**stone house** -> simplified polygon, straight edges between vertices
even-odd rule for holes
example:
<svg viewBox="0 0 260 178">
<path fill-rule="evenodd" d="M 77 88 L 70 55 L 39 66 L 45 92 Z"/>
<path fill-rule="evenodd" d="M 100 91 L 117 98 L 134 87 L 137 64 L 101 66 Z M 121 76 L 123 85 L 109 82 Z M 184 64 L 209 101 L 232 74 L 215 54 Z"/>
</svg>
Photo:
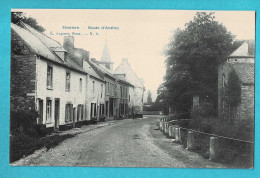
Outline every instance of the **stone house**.
<svg viewBox="0 0 260 178">
<path fill-rule="evenodd" d="M 64 36 L 64 41 L 63 46 L 66 51 L 68 51 L 69 56 L 73 57 L 84 70 L 87 74 L 86 79 L 85 94 L 86 92 L 85 99 L 85 110 L 86 114 L 85 116 L 87 121 L 98 121 L 105 118 L 105 82 L 101 76 L 91 67 L 89 59 L 89 52 L 83 49 L 79 48 L 75 48 L 74 43 L 74 37 L 72 36 Z"/>
<path fill-rule="evenodd" d="M 105 110 L 106 120 L 110 120 L 116 118 L 117 116 L 118 109 L 116 104 L 118 92 L 117 91 L 117 86 L 118 84 L 116 79 L 113 75 L 112 71 L 111 71 L 105 67 L 101 67 L 103 66 L 99 65 L 99 62 L 92 58 L 89 62 L 89 63 L 94 70 L 100 75 L 105 83 L 105 106 Z"/>
<path fill-rule="evenodd" d="M 83 66 L 84 70 L 89 74 L 87 77 L 86 97 L 86 104 L 87 112 L 88 114 L 86 119 L 89 120 L 103 120 L 106 118 L 105 107 L 105 86 L 106 82 L 99 76 L 91 66 L 89 63 L 89 61 L 84 61 Z"/>
<path fill-rule="evenodd" d="M 255 41 L 249 40 L 245 42 L 237 49 L 223 61 L 219 64 L 218 69 L 218 114 L 219 118 L 227 120 L 232 122 L 236 122 L 240 120 L 254 120 L 254 92 L 255 82 L 254 78 L 255 62 Z"/>
<path fill-rule="evenodd" d="M 132 99 L 133 100 L 133 95 L 134 87 L 132 84 L 125 80 L 125 76 L 123 75 L 114 74 L 114 75 L 117 79 L 118 85 L 118 93 L 117 106 L 119 109 L 117 113 L 117 117 L 119 118 L 123 118 L 129 116 L 127 117 L 132 117 L 134 113 L 133 109 L 134 103 L 133 105 L 133 101 L 131 103 L 131 97 Z"/>
<path fill-rule="evenodd" d="M 91 65 L 96 71 L 102 77 L 106 84 L 105 86 L 106 92 L 105 90 L 106 95 L 105 100 L 105 108 L 107 119 L 119 118 L 123 118 L 127 116 L 132 116 L 134 112 L 134 104 L 136 100 L 136 94 L 135 87 L 131 82 L 126 79 L 126 75 L 124 73 L 122 74 L 117 74 L 117 73 L 113 71 L 113 63 L 110 57 L 110 55 L 107 44 L 106 42 L 105 44 L 100 61 L 98 61 L 94 58 L 91 59 L 90 63 Z"/>
<path fill-rule="evenodd" d="M 133 100 L 135 111 L 136 112 L 142 112 L 143 110 L 143 100 L 145 88 L 143 79 L 139 78 L 133 70 L 128 62 L 128 60 L 127 58 L 123 58 L 122 61 L 116 69 L 114 73 L 117 74 L 124 74 L 125 76 L 125 80 L 126 80 L 134 86 L 134 95 Z"/>
<path fill-rule="evenodd" d="M 70 36 L 64 37 L 63 45 L 24 23 L 20 23 L 17 25 L 11 23 L 11 92 L 10 96 L 11 104 L 11 111 L 23 110 L 30 111 L 34 110 L 38 111 L 39 115 L 36 123 L 45 125 L 48 131 L 58 130 L 62 130 L 88 123 L 93 120 L 100 120 L 131 116 L 136 102 L 140 102 L 141 98 L 141 94 L 137 94 L 136 86 L 129 82 L 126 78 L 126 74 L 116 74 L 112 71 L 113 67 L 107 46 L 105 46 L 100 63 L 94 59 L 89 60 L 89 52 L 80 48 L 75 48 L 74 43 L 74 37 Z M 135 99 L 137 95 L 139 99 Z M 143 93 L 143 90 L 139 93 Z"/>
<path fill-rule="evenodd" d="M 61 44 L 39 32 L 28 25 L 22 23 L 19 26 L 11 23 L 11 42 L 12 46 L 11 57 L 11 105 L 15 108 L 19 108 L 22 103 L 20 102 L 16 102 L 16 100 L 26 100 L 29 104 L 25 106 L 30 109 L 35 108 L 39 113 L 38 124 L 46 124 L 47 129 L 51 130 L 63 129 L 67 126 L 74 126 L 85 121 L 86 119 L 85 102 L 86 92 L 85 88 L 87 79 L 87 74 L 75 59 L 69 55 L 67 51 L 63 48 Z"/>
</svg>

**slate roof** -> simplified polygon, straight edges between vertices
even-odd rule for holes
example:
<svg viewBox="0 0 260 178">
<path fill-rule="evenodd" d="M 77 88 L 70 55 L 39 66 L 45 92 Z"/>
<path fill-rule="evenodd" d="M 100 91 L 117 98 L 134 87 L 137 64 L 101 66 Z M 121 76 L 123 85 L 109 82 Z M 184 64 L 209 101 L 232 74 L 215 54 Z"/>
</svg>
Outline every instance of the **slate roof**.
<svg viewBox="0 0 260 178">
<path fill-rule="evenodd" d="M 98 79 L 103 81 L 102 77 L 100 77 L 100 76 L 92 67 L 89 63 L 89 61 L 85 61 L 84 64 L 85 67 L 84 68 L 85 71 L 90 75 Z"/>
<path fill-rule="evenodd" d="M 134 85 L 132 84 L 123 77 L 121 75 L 117 75 L 115 74 L 114 76 L 118 81 L 130 86 L 134 87 Z"/>
<path fill-rule="evenodd" d="M 62 47 L 62 45 L 58 42 L 56 40 L 52 39 L 44 34 L 40 32 L 28 25 L 24 23 L 22 23 L 26 28 L 38 38 L 39 38 L 39 40 L 43 42 L 46 46 L 51 47 Z"/>
<path fill-rule="evenodd" d="M 247 40 L 230 55 L 228 56 L 231 57 L 246 57 L 255 56 L 255 41 L 253 40 Z"/>
<path fill-rule="evenodd" d="M 249 40 L 247 41 L 248 45 L 248 54 L 254 56 L 255 56 L 255 40 Z"/>
<path fill-rule="evenodd" d="M 252 63 L 231 63 L 230 65 L 232 66 L 238 76 L 240 80 L 243 84 L 253 84 L 255 83 L 254 74 L 255 74 L 254 69 L 254 64 Z"/>
<path fill-rule="evenodd" d="M 135 87 L 144 87 L 143 82 L 142 84 L 141 80 L 136 74 L 133 70 L 128 62 L 124 62 L 122 61 L 118 67 L 116 69 L 114 73 L 117 74 L 125 74 L 127 79 L 132 83 L 133 83 Z M 126 76 L 129 75 L 129 78 Z"/>
<path fill-rule="evenodd" d="M 91 61 L 89 61 L 90 63 L 91 64 L 97 68 L 97 70 L 104 74 L 105 74 L 115 79 L 115 77 L 113 75 L 113 71 L 110 70 L 95 63 Z"/>
<path fill-rule="evenodd" d="M 46 46 L 34 35 L 29 31 L 22 28 L 12 23 L 11 24 L 11 29 L 12 29 L 28 44 L 35 52 L 36 53 L 42 56 L 52 60 L 56 62 L 62 62 L 62 60 L 57 57 L 53 52 L 49 50 L 47 46 Z"/>
<path fill-rule="evenodd" d="M 11 24 L 11 29 L 13 29 L 37 54 L 53 61 L 64 65 L 82 72 L 85 72 L 78 64 L 75 60 L 70 58 L 71 57 L 67 57 L 67 62 L 65 62 L 57 55 L 56 55 L 54 51 L 66 51 L 59 42 L 56 41 L 52 39 L 40 32 L 39 32 L 33 28 L 26 24 L 22 23 L 21 24 L 26 28 L 23 28 L 19 26 L 12 23 Z"/>
</svg>

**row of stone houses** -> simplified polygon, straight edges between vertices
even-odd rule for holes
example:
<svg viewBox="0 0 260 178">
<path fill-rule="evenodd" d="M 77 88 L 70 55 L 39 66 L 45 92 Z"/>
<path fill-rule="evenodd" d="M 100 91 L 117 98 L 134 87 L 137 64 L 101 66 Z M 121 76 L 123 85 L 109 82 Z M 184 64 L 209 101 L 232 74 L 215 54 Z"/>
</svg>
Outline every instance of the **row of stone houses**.
<svg viewBox="0 0 260 178">
<path fill-rule="evenodd" d="M 80 48 L 74 48 L 74 36 L 65 36 L 63 45 L 24 23 L 11 24 L 11 104 L 13 109 L 16 110 L 26 103 L 26 110 L 35 110 L 39 112 L 39 116 L 37 119 L 37 124 L 44 124 L 50 130 L 55 130 L 64 129 L 68 126 L 73 126 L 80 125 L 95 120 L 100 120 L 130 117 L 137 113 L 142 111 L 144 87 L 142 80 L 136 76 L 136 75 L 125 58 L 117 69 L 113 72 L 113 64 L 110 58 L 108 48 L 106 43 L 100 62 L 94 59 L 89 60 L 89 52 Z M 127 70 L 123 67 L 127 66 Z"/>
</svg>

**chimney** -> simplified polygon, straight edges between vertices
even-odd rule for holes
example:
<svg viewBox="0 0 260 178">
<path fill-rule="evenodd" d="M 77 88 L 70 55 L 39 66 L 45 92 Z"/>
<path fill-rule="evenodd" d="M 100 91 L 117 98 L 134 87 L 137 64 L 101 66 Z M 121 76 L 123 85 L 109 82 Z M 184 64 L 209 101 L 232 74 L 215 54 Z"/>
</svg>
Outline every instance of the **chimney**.
<svg viewBox="0 0 260 178">
<path fill-rule="evenodd" d="M 93 63 L 97 63 L 97 62 L 96 58 L 92 58 L 90 59 Z"/>
<path fill-rule="evenodd" d="M 124 63 L 128 63 L 128 58 L 122 58 L 122 62 Z"/>
<path fill-rule="evenodd" d="M 72 36 L 64 36 L 63 46 L 68 52 L 72 50 L 73 48 L 74 50 L 74 37 Z"/>
</svg>

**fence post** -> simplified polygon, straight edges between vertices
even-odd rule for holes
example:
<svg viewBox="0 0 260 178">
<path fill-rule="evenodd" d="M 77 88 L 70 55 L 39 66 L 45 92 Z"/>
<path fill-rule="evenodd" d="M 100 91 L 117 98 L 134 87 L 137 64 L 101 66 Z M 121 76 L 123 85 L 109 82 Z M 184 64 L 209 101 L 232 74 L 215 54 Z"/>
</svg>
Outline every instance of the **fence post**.
<svg viewBox="0 0 260 178">
<path fill-rule="evenodd" d="M 209 156 L 209 160 L 213 160 L 217 158 L 218 158 L 219 154 L 218 156 L 219 151 L 218 148 L 219 150 L 218 145 L 218 141 L 217 137 L 210 137 L 210 141 Z"/>
<path fill-rule="evenodd" d="M 189 150 L 193 150 L 194 148 L 194 133 L 191 131 L 189 131 L 187 137 L 187 149 Z"/>
<path fill-rule="evenodd" d="M 162 132 L 164 132 L 165 124 L 164 118 L 163 117 L 162 124 Z"/>
<path fill-rule="evenodd" d="M 159 129 L 161 132 L 162 126 L 162 119 L 160 119 L 159 124 Z"/>
<path fill-rule="evenodd" d="M 175 137 L 176 133 L 175 135 L 176 130 L 175 132 L 176 128 L 176 126 L 172 125 L 172 138 L 175 139 L 176 135 Z"/>
<path fill-rule="evenodd" d="M 165 128 L 164 132 L 167 136 L 168 130 L 168 123 L 165 123 Z"/>
<path fill-rule="evenodd" d="M 168 127 L 169 131 L 169 138 L 172 138 L 172 125 L 169 125 L 169 129 Z"/>
<path fill-rule="evenodd" d="M 176 128 L 175 131 L 175 139 L 177 142 L 181 142 L 181 132 L 180 128 Z"/>
</svg>

